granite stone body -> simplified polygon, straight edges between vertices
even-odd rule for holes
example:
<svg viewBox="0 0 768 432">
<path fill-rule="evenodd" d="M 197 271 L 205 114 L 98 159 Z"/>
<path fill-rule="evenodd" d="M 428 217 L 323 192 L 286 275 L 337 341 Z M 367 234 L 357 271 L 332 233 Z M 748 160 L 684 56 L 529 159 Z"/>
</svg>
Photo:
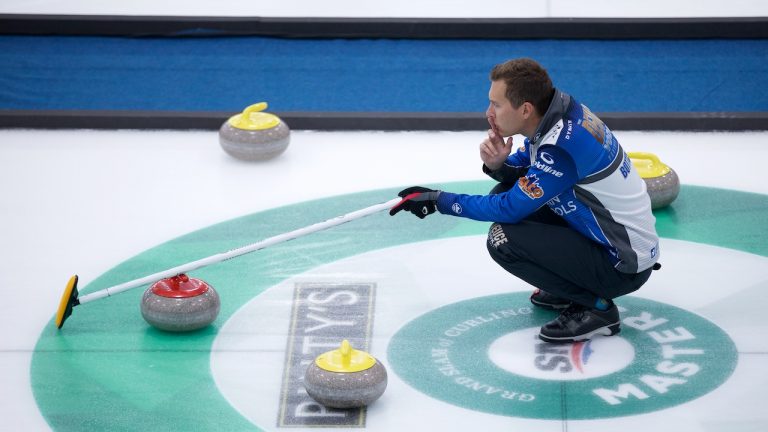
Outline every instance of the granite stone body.
<svg viewBox="0 0 768 432">
<path fill-rule="evenodd" d="M 657 209 L 665 207 L 672 203 L 678 196 L 680 189 L 680 181 L 675 171 L 671 169 L 668 173 L 658 177 L 644 178 L 649 196 L 650 196 L 652 209 Z"/>
<path fill-rule="evenodd" d="M 357 372 L 333 372 L 320 368 L 314 361 L 307 369 L 304 380 L 304 384 L 308 394 L 319 403 L 327 407 L 344 409 L 362 407 L 371 404 L 383 394 L 387 385 L 387 373 L 385 367 L 377 360 L 373 367 Z"/>
<path fill-rule="evenodd" d="M 274 127 L 261 130 L 251 130 L 241 129 L 233 126 L 228 122 L 224 122 L 219 131 L 219 138 L 220 144 L 224 151 L 234 157 L 242 160 L 251 161 L 257 161 L 270 159 L 279 155 L 285 151 L 289 144 L 290 140 L 290 129 L 282 120 Z"/>
<path fill-rule="evenodd" d="M 183 332 L 196 330 L 209 325 L 216 319 L 220 309 L 220 299 L 218 294 L 212 287 L 208 286 L 202 294 L 186 297 L 168 297 L 156 294 L 151 286 L 144 292 L 141 302 L 141 312 L 144 319 L 151 325 L 162 330 L 174 332 Z"/>
</svg>

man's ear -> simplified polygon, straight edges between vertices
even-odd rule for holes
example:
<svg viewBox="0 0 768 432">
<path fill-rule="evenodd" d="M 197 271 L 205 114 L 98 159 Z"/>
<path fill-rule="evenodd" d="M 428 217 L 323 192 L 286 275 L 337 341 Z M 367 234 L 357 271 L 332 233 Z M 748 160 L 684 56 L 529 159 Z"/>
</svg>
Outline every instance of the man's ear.
<svg viewBox="0 0 768 432">
<path fill-rule="evenodd" d="M 530 102 L 523 102 L 523 118 L 527 120 L 531 115 L 531 110 L 533 107 Z"/>
<path fill-rule="evenodd" d="M 535 108 L 531 103 L 527 101 L 523 103 L 523 117 L 526 119 L 530 118 L 534 113 L 535 112 Z"/>
</svg>

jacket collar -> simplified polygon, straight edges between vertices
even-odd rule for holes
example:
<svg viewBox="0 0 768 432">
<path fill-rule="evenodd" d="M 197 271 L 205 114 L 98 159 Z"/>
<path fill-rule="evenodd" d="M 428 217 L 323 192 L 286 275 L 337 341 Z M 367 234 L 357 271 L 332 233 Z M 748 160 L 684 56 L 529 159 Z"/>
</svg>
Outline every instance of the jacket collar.
<svg viewBox="0 0 768 432">
<path fill-rule="evenodd" d="M 549 107 L 543 117 L 534 135 L 530 140 L 535 146 L 540 140 L 565 114 L 571 102 L 571 96 L 555 88 L 555 92 Z"/>
</svg>

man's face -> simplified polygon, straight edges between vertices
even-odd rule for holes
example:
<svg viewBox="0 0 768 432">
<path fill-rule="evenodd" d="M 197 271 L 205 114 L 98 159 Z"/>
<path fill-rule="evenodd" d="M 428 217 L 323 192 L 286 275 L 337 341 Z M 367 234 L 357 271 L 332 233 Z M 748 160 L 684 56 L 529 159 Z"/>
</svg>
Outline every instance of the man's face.
<svg viewBox="0 0 768 432">
<path fill-rule="evenodd" d="M 524 128 L 525 122 L 528 117 L 526 105 L 530 105 L 525 103 L 515 109 L 505 95 L 507 87 L 503 80 L 498 81 L 492 81 L 489 93 L 489 106 L 486 112 L 486 116 L 492 120 L 502 136 L 509 136 L 522 133 Z"/>
</svg>

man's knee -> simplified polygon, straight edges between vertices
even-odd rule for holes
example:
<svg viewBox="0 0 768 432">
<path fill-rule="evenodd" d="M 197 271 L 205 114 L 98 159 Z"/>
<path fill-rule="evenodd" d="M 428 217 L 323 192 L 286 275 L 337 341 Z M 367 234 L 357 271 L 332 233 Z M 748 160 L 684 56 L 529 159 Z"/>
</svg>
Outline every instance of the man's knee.
<svg viewBox="0 0 768 432">
<path fill-rule="evenodd" d="M 494 260 L 499 264 L 512 262 L 516 260 L 515 256 L 511 254 L 512 248 L 510 248 L 509 240 L 503 226 L 498 223 L 493 223 L 490 228 L 488 234 L 487 243 L 486 245 L 489 253 Z"/>
</svg>

